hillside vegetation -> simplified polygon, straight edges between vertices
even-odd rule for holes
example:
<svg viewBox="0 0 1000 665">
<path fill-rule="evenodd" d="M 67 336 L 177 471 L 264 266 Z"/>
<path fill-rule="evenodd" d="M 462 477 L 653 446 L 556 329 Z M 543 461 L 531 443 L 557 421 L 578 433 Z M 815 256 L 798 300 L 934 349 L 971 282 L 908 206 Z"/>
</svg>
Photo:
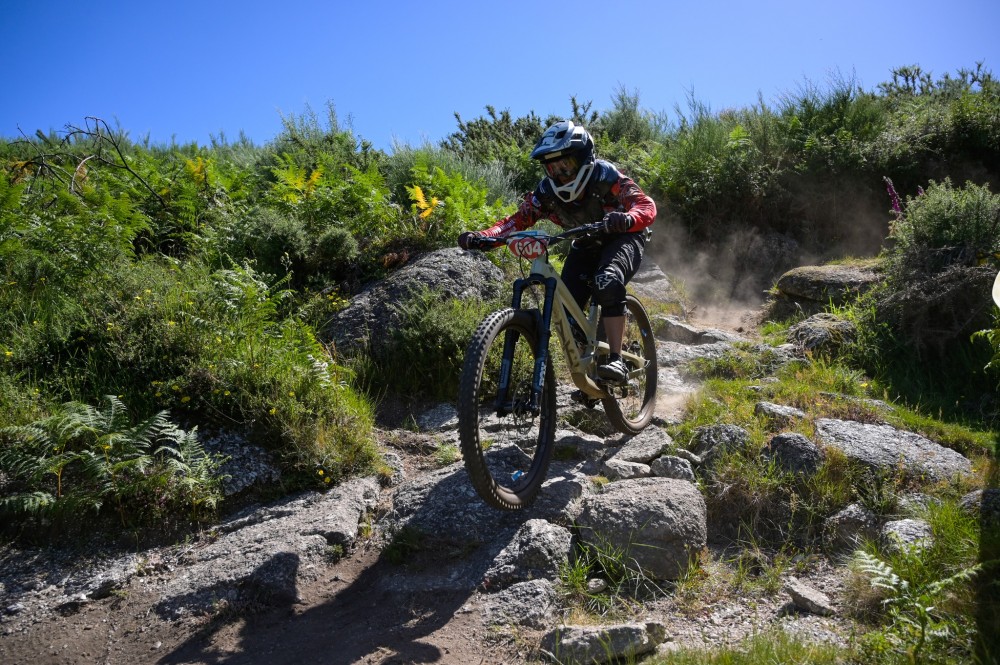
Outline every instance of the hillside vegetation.
<svg viewBox="0 0 1000 665">
<path fill-rule="evenodd" d="M 397 145 L 390 153 L 377 149 L 341 125 L 331 105 L 322 119 L 311 111 L 284 118 L 284 130 L 266 145 L 219 136 L 209 144 L 155 145 L 97 117 L 79 119 L 62 130 L 0 141 L 0 463 L 0 511 L 8 528 L 33 535 L 71 531 L 81 515 L 96 515 L 134 528 L 171 518 L 210 519 L 220 500 L 213 459 L 193 432 L 235 431 L 278 454 L 288 488 L 330 484 L 380 466 L 373 435 L 373 399 L 394 388 L 394 369 L 338 354 L 317 332 L 361 285 L 382 277 L 421 251 L 450 246 L 460 230 L 483 227 L 512 209 L 541 174 L 526 154 L 554 115 L 515 118 L 491 108 L 476 120 L 457 119 L 457 130 L 438 145 Z M 692 99 L 686 108 L 656 115 L 641 108 L 638 94 L 618 89 L 610 109 L 598 111 L 571 98 L 568 116 L 585 123 L 596 137 L 598 153 L 637 179 L 661 208 L 651 251 L 669 272 L 682 271 L 685 251 L 725 258 L 736 272 L 715 292 L 693 290 L 692 297 L 747 296 L 740 273 L 765 286 L 797 261 L 884 253 L 888 285 L 908 285 L 956 266 L 975 266 L 999 251 L 996 190 L 1000 181 L 1000 84 L 982 65 L 936 79 L 915 66 L 899 68 L 873 92 L 843 78 L 823 88 L 806 84 L 773 104 L 715 111 Z M 851 313 L 869 332 L 851 358 L 890 394 L 925 401 L 951 416 L 991 425 L 994 381 L 983 370 L 1000 338 L 995 332 L 973 343 L 963 333 L 940 339 L 921 319 L 883 293 Z M 796 248 L 771 264 L 761 260 L 776 237 Z M 431 304 L 411 316 L 416 330 L 441 313 Z M 423 362 L 442 366 L 455 349 L 443 349 Z M 887 184 L 902 198 L 893 212 Z M 406 390 L 420 393 L 411 376 Z"/>
</svg>

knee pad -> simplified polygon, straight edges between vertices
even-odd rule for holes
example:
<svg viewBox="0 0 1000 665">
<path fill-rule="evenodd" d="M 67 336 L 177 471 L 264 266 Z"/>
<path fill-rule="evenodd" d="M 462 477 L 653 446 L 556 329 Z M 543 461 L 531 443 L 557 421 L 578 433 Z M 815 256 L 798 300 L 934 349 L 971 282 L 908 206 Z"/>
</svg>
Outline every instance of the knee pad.
<svg viewBox="0 0 1000 665">
<path fill-rule="evenodd" d="M 610 265 L 607 269 L 595 275 L 596 297 L 604 316 L 620 316 L 624 314 L 626 301 L 626 293 L 624 277 L 616 267 Z"/>
</svg>

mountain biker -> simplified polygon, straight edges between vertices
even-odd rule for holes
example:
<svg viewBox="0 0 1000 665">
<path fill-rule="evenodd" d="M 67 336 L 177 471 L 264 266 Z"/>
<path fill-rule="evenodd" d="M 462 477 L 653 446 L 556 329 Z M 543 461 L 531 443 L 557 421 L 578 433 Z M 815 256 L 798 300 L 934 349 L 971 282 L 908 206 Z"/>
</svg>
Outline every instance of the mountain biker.
<svg viewBox="0 0 1000 665">
<path fill-rule="evenodd" d="M 623 381 L 629 372 L 620 354 L 625 327 L 626 285 L 639 269 L 649 228 L 656 216 L 656 204 L 630 179 L 609 162 L 595 158 L 593 139 L 583 127 L 570 121 L 561 121 L 547 128 L 529 155 L 543 164 L 546 174 L 532 193 L 526 194 L 517 211 L 481 232 L 465 231 L 458 236 L 458 245 L 464 249 L 479 249 L 483 237 L 497 238 L 529 228 L 542 219 L 548 219 L 566 229 L 604 220 L 605 234 L 574 241 L 566 258 L 561 277 L 582 309 L 592 293 L 587 280 L 594 280 L 596 299 L 601 306 L 605 332 L 610 351 L 607 361 L 597 368 L 598 377 L 612 381 Z"/>
</svg>

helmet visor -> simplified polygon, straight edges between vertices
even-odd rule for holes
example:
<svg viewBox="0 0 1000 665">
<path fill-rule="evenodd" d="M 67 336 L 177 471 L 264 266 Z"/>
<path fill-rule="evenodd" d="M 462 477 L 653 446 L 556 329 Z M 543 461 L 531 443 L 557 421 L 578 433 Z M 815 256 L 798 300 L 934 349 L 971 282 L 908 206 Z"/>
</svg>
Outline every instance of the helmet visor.
<svg viewBox="0 0 1000 665">
<path fill-rule="evenodd" d="M 565 185 L 573 180 L 576 176 L 580 167 L 580 163 L 577 157 L 573 155 L 567 155 L 558 159 L 544 163 L 544 167 L 548 176 L 561 185 Z"/>
</svg>

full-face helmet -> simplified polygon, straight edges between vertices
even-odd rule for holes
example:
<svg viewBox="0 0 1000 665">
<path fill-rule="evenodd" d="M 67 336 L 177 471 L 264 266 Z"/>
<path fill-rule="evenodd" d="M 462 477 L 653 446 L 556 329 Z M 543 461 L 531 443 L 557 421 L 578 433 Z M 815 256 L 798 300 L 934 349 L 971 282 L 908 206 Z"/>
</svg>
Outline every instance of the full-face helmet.
<svg viewBox="0 0 1000 665">
<path fill-rule="evenodd" d="M 531 158 L 539 160 L 545 169 L 549 181 L 556 195 L 565 202 L 575 201 L 583 191 L 594 169 L 594 141 L 585 128 L 570 121 L 561 121 L 547 128 L 531 153 Z"/>
</svg>

